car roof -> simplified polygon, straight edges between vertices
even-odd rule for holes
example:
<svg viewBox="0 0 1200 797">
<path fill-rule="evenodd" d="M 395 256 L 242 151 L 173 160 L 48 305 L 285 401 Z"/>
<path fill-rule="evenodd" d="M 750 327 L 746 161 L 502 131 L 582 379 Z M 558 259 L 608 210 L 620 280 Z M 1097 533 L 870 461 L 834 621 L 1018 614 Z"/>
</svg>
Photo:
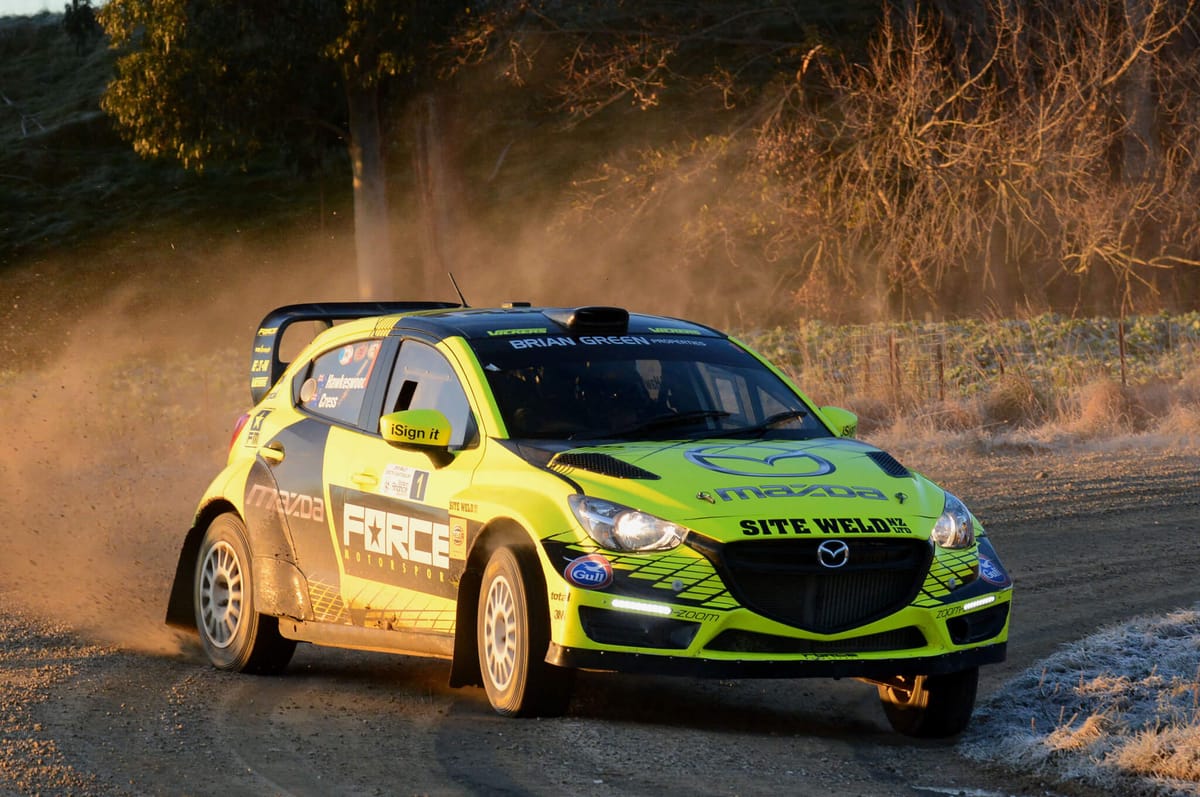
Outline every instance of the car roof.
<svg viewBox="0 0 1200 797">
<path fill-rule="evenodd" d="M 454 337 L 476 340 L 510 336 L 569 335 L 618 336 L 668 334 L 713 337 L 725 337 L 719 331 L 697 323 L 669 317 L 630 313 L 621 308 L 603 307 L 536 307 L 517 306 L 493 308 L 461 308 L 420 312 L 399 316 L 391 334 L 402 334 L 406 331 L 418 331 L 439 339 Z"/>
</svg>

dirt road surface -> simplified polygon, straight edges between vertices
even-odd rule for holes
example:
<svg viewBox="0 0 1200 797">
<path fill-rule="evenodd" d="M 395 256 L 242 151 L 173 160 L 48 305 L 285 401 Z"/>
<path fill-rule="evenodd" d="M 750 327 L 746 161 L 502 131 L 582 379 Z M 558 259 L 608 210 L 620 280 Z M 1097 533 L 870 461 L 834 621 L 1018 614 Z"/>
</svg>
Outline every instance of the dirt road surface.
<svg viewBox="0 0 1200 797">
<path fill-rule="evenodd" d="M 205 663 L 196 641 L 161 624 L 180 541 L 204 486 L 220 467 L 232 422 L 241 408 L 246 319 L 203 318 L 208 325 L 164 351 L 143 343 L 165 340 L 170 318 L 159 329 L 120 334 L 141 311 L 134 305 L 115 324 L 102 320 L 77 326 L 58 366 L 0 381 L 0 503 L 6 521 L 0 568 L 0 795 L 50 794 L 479 795 L 947 795 L 1095 795 L 1083 787 L 1041 781 L 1035 774 L 983 769 L 959 756 L 953 742 L 915 742 L 890 732 L 872 687 L 850 681 L 715 681 L 581 674 L 569 715 L 553 720 L 507 720 L 493 714 L 481 689 L 450 690 L 444 662 L 301 646 L 285 676 L 259 677 L 219 673 Z M 1008 660 L 983 670 L 981 698 L 1064 643 L 1133 616 L 1194 605 L 1200 598 L 1200 456 L 1194 441 L 1079 444 L 1057 453 L 1033 446 L 890 445 L 894 454 L 962 496 L 987 527 L 1017 585 Z M 96 357 L 102 351 L 121 351 L 120 360 Z"/>
<path fill-rule="evenodd" d="M 152 498 L 153 477 L 129 471 L 111 474 L 94 523 L 56 536 L 53 524 L 72 521 L 29 493 L 7 516 L 19 526 L 44 516 L 49 540 L 75 540 L 92 551 L 109 550 L 107 560 L 93 553 L 94 572 L 66 567 L 56 580 L 56 551 L 47 550 L 5 577 L 0 618 L 0 794 L 280 794 L 287 795 L 650 794 L 779 795 L 1093 794 L 1085 789 L 1010 772 L 983 770 L 959 757 L 952 742 L 913 742 L 890 733 L 870 686 L 838 681 L 713 681 L 583 674 L 569 716 L 551 720 L 505 720 L 492 713 L 481 689 L 449 690 L 444 663 L 301 646 L 288 673 L 280 677 L 237 676 L 208 668 L 192 639 L 156 626 L 187 500 L 167 514 L 175 523 L 148 523 L 154 512 L 122 510 Z M 1058 455 L 1019 449 L 929 462 L 925 471 L 972 501 L 1017 581 L 1009 661 L 984 670 L 983 695 L 1065 642 L 1131 616 L 1191 605 L 1200 597 L 1200 503 L 1198 455 L 1138 449 Z M 55 612 L 65 594 L 74 607 Z"/>
</svg>

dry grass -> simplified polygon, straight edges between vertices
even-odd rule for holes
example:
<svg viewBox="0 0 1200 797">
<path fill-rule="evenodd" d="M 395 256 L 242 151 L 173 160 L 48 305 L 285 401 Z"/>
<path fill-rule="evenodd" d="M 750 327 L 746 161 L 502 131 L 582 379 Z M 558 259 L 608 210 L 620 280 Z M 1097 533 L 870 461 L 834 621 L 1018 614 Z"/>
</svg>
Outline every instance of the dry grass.
<svg viewBox="0 0 1200 797">
<path fill-rule="evenodd" d="M 978 707 L 976 719 L 960 742 L 960 750 L 970 758 L 991 761 L 1060 778 L 1081 780 L 1115 794 L 1200 795 L 1200 607 L 1157 618 L 1140 618 L 1123 627 L 1111 628 L 1070 645 L 1006 684 Z"/>
<path fill-rule="evenodd" d="M 1110 757 L 1115 764 L 1128 771 L 1160 779 L 1200 782 L 1200 729 L 1191 724 L 1157 729 L 1143 730 L 1117 749 Z"/>
</svg>

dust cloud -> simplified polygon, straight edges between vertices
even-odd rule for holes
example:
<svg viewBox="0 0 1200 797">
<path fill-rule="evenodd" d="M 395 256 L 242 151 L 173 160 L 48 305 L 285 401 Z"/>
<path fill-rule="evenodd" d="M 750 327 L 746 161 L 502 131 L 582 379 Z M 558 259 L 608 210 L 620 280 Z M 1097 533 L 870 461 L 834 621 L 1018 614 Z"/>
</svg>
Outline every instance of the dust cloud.
<svg viewBox="0 0 1200 797">
<path fill-rule="evenodd" d="M 254 329 L 271 308 L 295 302 L 354 300 L 353 233 L 343 228 L 288 241 L 286 231 L 223 234 L 158 230 L 102 244 L 85 257 L 62 255 L 6 271 L 0 283 L 0 312 L 9 320 L 0 330 L 0 493 L 7 524 L 0 561 L 4 598 L 50 620 L 64 622 L 96 642 L 169 655 L 191 644 L 191 637 L 164 626 L 163 616 L 181 542 L 205 487 L 223 466 L 232 425 L 250 405 L 246 369 Z M 548 305 L 613 304 L 640 311 L 684 315 L 700 306 L 704 288 L 634 257 L 635 246 L 616 243 L 602 225 L 571 224 L 526 218 L 501 241 L 467 225 L 458 229 L 447 251 L 452 269 L 472 307 L 519 300 Z M 421 281 L 431 288 L 416 296 L 401 283 L 396 299 L 458 300 L 448 277 L 426 271 Z M 400 250 L 400 273 L 412 273 L 420 253 Z M 416 221 L 397 224 L 397 240 L 416 240 Z"/>
<path fill-rule="evenodd" d="M 154 653 L 177 653 L 189 638 L 163 625 L 166 602 L 179 548 L 201 494 L 223 464 L 233 423 L 250 404 L 246 369 L 253 330 L 271 307 L 292 302 L 351 298 L 337 284 L 354 284 L 352 272 L 336 264 L 341 248 L 308 242 L 263 254 L 241 244 L 217 246 L 215 251 L 166 242 L 152 247 L 154 262 L 118 264 L 71 269 L 46 261 L 5 278 L 0 299 L 5 317 L 0 368 L 0 493 L 6 522 L 0 568 L 5 600 L 17 601 L 22 609 L 68 625 L 97 642 Z"/>
</svg>

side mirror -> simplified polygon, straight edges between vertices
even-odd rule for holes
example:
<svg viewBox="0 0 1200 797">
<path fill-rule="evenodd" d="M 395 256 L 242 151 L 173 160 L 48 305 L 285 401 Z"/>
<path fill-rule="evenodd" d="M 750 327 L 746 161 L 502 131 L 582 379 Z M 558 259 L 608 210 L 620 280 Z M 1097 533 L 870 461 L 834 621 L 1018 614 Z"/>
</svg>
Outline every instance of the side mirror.
<svg viewBox="0 0 1200 797">
<path fill-rule="evenodd" d="M 853 437 L 857 434 L 858 418 L 856 414 L 848 410 L 834 406 L 825 406 L 820 408 L 821 414 L 826 422 L 838 437 Z"/>
<path fill-rule="evenodd" d="M 447 450 L 451 437 L 451 426 L 449 420 L 441 411 L 434 409 L 414 409 L 385 414 L 380 419 L 380 433 L 387 442 L 397 447 Z"/>
</svg>

